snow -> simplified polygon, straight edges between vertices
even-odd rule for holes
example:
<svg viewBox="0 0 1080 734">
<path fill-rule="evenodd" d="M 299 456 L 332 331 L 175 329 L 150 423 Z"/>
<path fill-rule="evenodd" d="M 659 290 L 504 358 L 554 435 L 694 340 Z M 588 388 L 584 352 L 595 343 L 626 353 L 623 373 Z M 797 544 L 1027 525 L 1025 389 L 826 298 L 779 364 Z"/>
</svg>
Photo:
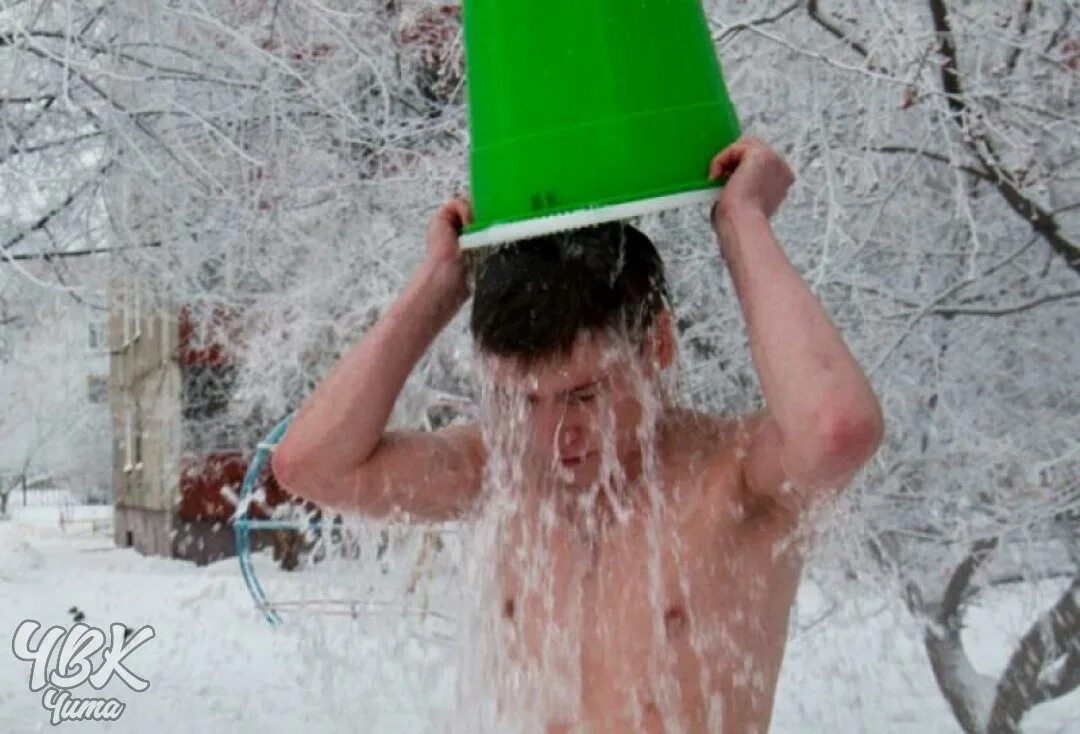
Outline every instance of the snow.
<svg viewBox="0 0 1080 734">
<path fill-rule="evenodd" d="M 22 619 L 69 626 L 72 605 L 84 610 L 87 624 L 153 625 L 157 635 L 127 660 L 134 672 L 150 681 L 149 691 L 136 694 L 115 679 L 100 693 L 76 688 L 76 697 L 113 696 L 128 706 L 118 721 L 68 723 L 83 732 L 229 732 L 437 732 L 452 709 L 456 651 L 446 601 L 456 581 L 446 568 L 408 594 L 412 568 L 383 568 L 375 559 L 289 574 L 278 571 L 265 555 L 254 560 L 271 596 L 323 600 L 319 614 L 312 605 L 287 614 L 284 626 L 270 627 L 252 604 L 233 558 L 201 568 L 182 561 L 144 557 L 113 545 L 111 537 L 89 520 L 107 518 L 111 507 L 77 507 L 61 530 L 57 508 L 15 508 L 12 520 L 0 523 L 0 630 L 6 638 L 0 649 L 0 731 L 17 734 L 51 729 L 39 695 L 28 691 L 29 665 L 11 655 L 10 639 Z M 772 732 L 809 733 L 843 731 L 949 733 L 959 730 L 935 685 L 921 642 L 921 631 L 896 600 L 806 585 L 802 588 L 778 692 Z M 1012 644 L 1037 612 L 1061 593 L 1061 587 L 1044 585 L 1001 589 L 971 611 L 965 641 L 978 672 L 993 674 L 1005 664 Z M 1027 734 L 1080 732 L 1080 695 L 1074 694 L 1036 709 L 1024 722 Z M 371 601 L 362 607 L 332 602 L 346 597 Z"/>
</svg>

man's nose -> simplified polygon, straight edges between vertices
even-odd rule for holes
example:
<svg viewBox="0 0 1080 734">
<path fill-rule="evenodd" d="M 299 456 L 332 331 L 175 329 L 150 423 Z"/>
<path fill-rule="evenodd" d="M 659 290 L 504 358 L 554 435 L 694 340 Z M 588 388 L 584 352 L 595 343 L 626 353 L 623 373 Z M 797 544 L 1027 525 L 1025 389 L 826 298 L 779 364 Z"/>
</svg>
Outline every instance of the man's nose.
<svg viewBox="0 0 1080 734">
<path fill-rule="evenodd" d="M 566 453 L 571 454 L 581 447 L 582 440 L 584 436 L 584 432 L 580 428 L 575 426 L 566 428 L 560 431 L 558 442 L 558 446 L 561 453 Z"/>
<path fill-rule="evenodd" d="M 580 448 L 586 434 L 586 427 L 583 420 L 580 416 L 575 415 L 573 411 L 568 411 L 559 426 L 557 440 L 560 451 L 566 453 L 571 453 Z"/>
</svg>

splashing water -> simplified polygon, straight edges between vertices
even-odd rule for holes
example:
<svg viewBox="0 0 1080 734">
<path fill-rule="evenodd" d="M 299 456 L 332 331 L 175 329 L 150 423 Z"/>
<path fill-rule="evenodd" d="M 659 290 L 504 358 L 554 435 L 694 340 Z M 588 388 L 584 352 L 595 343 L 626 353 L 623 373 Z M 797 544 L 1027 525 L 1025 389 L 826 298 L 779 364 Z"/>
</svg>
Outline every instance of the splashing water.
<svg viewBox="0 0 1080 734">
<path fill-rule="evenodd" d="M 753 538 L 723 537 L 724 522 L 739 510 L 712 489 L 731 485 L 730 464 L 715 460 L 715 447 L 722 445 L 710 424 L 673 401 L 676 371 L 657 369 L 626 337 L 609 333 L 580 339 L 569 357 L 527 367 L 499 357 L 483 356 L 478 362 L 483 433 L 487 459 L 481 509 L 464 553 L 464 631 L 456 713 L 449 732 L 718 732 L 765 731 L 799 565 L 767 548 L 756 549 Z M 769 578 L 779 571 L 787 577 L 782 593 L 770 592 Z"/>
</svg>

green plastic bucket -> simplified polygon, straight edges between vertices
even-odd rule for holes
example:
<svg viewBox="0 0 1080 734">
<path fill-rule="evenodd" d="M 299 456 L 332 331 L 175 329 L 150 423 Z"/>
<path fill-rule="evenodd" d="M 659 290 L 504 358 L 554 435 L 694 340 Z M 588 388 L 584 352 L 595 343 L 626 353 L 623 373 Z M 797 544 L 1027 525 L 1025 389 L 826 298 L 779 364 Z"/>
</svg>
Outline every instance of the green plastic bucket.
<svg viewBox="0 0 1080 734">
<path fill-rule="evenodd" d="M 474 220 L 461 236 L 462 247 L 481 247 L 714 199 L 716 184 L 706 177 L 711 156 L 739 137 L 739 123 L 725 86 L 700 0 L 464 0 L 464 13 L 470 133 L 471 190 Z"/>
</svg>

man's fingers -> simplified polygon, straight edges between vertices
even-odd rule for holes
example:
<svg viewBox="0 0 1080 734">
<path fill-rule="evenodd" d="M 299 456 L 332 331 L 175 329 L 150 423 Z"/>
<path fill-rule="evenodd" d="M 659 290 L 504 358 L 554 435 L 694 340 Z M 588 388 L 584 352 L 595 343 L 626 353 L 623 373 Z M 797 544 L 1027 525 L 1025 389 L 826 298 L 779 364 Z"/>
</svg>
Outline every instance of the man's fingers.
<svg viewBox="0 0 1080 734">
<path fill-rule="evenodd" d="M 456 230 L 459 230 L 472 221 L 472 215 L 470 203 L 465 199 L 453 199 L 441 205 L 435 216 L 436 220 L 444 222 Z"/>
<path fill-rule="evenodd" d="M 457 212 L 463 226 L 472 221 L 472 214 L 471 201 L 466 197 L 462 197 L 454 201 L 455 209 Z"/>
<path fill-rule="evenodd" d="M 734 154 L 730 151 L 726 151 L 725 153 L 714 158 L 710 166 L 708 177 L 711 181 L 721 177 L 729 176 L 734 170 L 741 159 L 741 155 Z"/>
<path fill-rule="evenodd" d="M 745 134 L 714 157 L 710 165 L 709 174 L 710 180 L 725 176 L 730 176 L 751 150 L 755 148 L 768 148 L 768 144 L 760 137 L 750 134 Z"/>
<path fill-rule="evenodd" d="M 447 211 L 447 220 L 456 232 L 460 232 L 469 221 L 469 214 L 468 209 L 459 202 L 455 201 L 450 204 Z"/>
<path fill-rule="evenodd" d="M 746 140 L 741 140 L 726 148 L 714 157 L 710 165 L 709 174 L 709 180 L 718 178 L 722 176 L 730 175 L 741 160 L 749 146 L 750 142 Z"/>
</svg>

